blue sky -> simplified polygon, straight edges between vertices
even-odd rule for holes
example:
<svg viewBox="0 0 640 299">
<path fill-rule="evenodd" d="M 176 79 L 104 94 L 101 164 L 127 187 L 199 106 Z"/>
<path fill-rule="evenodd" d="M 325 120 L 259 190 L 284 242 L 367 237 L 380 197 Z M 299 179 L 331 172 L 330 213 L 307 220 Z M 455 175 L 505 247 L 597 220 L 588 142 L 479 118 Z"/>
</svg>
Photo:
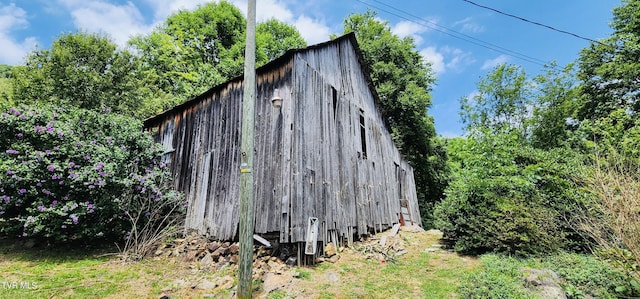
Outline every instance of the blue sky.
<svg viewBox="0 0 640 299">
<path fill-rule="evenodd" d="M 342 20 L 351 13 L 365 12 L 368 7 L 379 12 L 378 17 L 388 22 L 397 35 L 415 37 L 418 51 L 431 63 L 438 79 L 432 91 L 433 104 L 429 111 L 434 117 L 438 134 L 449 137 L 462 135 L 458 112 L 460 98 L 474 94 L 476 82 L 496 65 L 504 62 L 521 65 L 531 75 L 539 74 L 545 62 L 557 61 L 561 66 L 576 60 L 580 49 L 589 46 L 587 41 L 508 17 L 470 4 L 462 0 L 331 0 L 298 1 L 290 0 L 257 0 L 257 19 L 263 20 L 273 17 L 296 26 L 309 44 L 326 41 L 331 33 L 342 33 Z M 131 35 L 147 33 L 178 9 L 193 9 L 204 0 L 0 0 L 0 63 L 14 65 L 21 64 L 25 55 L 36 47 L 47 48 L 59 33 L 82 30 L 109 34 L 119 45 L 124 45 Z M 474 2 L 592 39 L 604 38 L 610 35 L 611 9 L 622 4 L 620 0 L 474 0 Z M 242 11 L 246 11 L 246 0 L 232 0 Z M 514 56 L 525 56 L 524 60 Z"/>
</svg>

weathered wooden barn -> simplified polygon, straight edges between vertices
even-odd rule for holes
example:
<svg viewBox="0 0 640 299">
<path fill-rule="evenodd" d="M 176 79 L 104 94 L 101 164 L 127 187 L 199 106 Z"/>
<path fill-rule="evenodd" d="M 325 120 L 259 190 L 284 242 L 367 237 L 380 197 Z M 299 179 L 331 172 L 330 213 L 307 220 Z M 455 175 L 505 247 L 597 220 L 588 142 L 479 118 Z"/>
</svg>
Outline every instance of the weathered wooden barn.
<svg viewBox="0 0 640 299">
<path fill-rule="evenodd" d="M 278 236 L 280 244 L 305 242 L 310 217 L 317 218 L 317 242 L 344 241 L 373 232 L 384 230 L 401 221 L 421 224 L 414 183 L 413 170 L 403 159 L 393 142 L 378 108 L 378 99 L 369 76 L 364 70 L 362 56 L 354 35 L 348 34 L 328 42 L 290 51 L 281 57 L 257 69 L 257 98 L 255 112 L 255 152 L 253 169 L 255 186 L 255 234 Z M 227 240 L 237 238 L 239 218 L 239 188 L 241 112 L 244 79 L 240 77 L 216 87 L 185 103 L 146 120 L 144 125 L 167 150 L 165 156 L 173 174 L 175 187 L 186 194 L 188 201 L 187 228 L 196 230 L 214 239 Z M 270 102 L 277 90 L 283 100 L 281 108 L 274 108 Z"/>
</svg>

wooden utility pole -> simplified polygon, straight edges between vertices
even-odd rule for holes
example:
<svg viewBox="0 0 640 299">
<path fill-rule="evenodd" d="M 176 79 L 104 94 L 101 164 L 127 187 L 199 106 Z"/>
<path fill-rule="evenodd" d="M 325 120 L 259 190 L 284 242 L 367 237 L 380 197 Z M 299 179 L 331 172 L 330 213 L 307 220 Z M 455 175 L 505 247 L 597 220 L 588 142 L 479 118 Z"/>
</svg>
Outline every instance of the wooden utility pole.
<svg viewBox="0 0 640 299">
<path fill-rule="evenodd" d="M 242 113 L 242 127 L 240 181 L 240 199 L 239 242 L 240 243 L 239 256 L 238 298 L 252 298 L 252 271 L 253 255 L 254 207 L 253 159 L 254 153 L 254 128 L 255 124 L 254 119 L 256 86 L 255 65 L 255 53 L 256 43 L 255 38 L 256 8 L 256 4 L 255 0 L 249 0 L 248 5 L 246 39 L 244 74 L 244 87 Z"/>
</svg>

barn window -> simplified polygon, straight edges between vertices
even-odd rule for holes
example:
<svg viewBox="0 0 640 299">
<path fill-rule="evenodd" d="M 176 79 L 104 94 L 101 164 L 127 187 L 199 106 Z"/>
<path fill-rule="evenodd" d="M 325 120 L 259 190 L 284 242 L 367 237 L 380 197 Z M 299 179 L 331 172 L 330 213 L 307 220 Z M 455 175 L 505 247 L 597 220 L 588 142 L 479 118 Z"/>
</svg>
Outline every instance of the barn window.
<svg viewBox="0 0 640 299">
<path fill-rule="evenodd" d="M 366 134 L 365 119 L 364 114 L 364 110 L 361 109 L 359 110 L 360 114 L 359 120 L 360 126 L 361 147 L 362 158 L 365 159 L 367 158 Z"/>
<path fill-rule="evenodd" d="M 333 107 L 333 111 L 334 119 L 336 119 L 337 109 L 338 102 L 337 95 L 337 89 L 336 91 L 335 87 L 331 86 L 332 92 Z"/>
</svg>

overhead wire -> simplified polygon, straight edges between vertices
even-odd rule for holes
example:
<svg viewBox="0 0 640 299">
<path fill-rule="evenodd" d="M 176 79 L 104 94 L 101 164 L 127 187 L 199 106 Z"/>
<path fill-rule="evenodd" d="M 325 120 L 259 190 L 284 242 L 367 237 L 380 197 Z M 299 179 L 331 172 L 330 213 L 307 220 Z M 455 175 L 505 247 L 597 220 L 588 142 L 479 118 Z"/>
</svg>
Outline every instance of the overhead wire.
<svg viewBox="0 0 640 299">
<path fill-rule="evenodd" d="M 485 48 L 497 52 L 537 65 L 545 67 L 557 68 L 551 63 L 522 53 L 502 47 L 498 45 L 476 38 L 447 27 L 425 19 L 398 8 L 392 6 L 377 0 L 370 0 L 397 12 L 393 12 L 363 0 L 355 0 L 375 9 L 408 21 L 434 30 L 457 39 Z"/>
<path fill-rule="evenodd" d="M 599 44 L 604 45 L 604 44 L 596 40 L 576 34 L 565 30 L 559 29 L 549 25 L 527 19 L 519 16 L 504 12 L 494 8 L 479 4 L 475 2 L 468 0 L 461 0 L 478 7 L 496 12 L 497 13 L 510 17 L 529 23 L 549 29 L 554 31 L 572 36 L 581 39 L 591 42 Z"/>
</svg>

